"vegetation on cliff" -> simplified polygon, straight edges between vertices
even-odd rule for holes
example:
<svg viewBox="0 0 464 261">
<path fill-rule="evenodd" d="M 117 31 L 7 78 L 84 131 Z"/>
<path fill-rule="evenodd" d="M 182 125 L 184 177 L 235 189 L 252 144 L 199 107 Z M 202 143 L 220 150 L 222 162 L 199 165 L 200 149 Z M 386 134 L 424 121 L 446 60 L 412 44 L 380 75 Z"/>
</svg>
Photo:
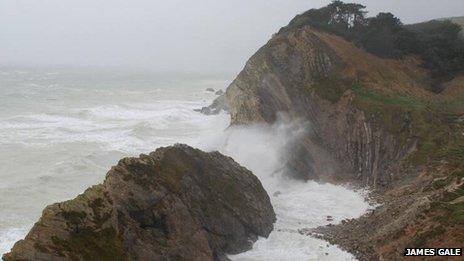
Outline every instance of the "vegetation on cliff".
<svg viewBox="0 0 464 261">
<path fill-rule="evenodd" d="M 437 20 L 426 23 L 404 26 L 399 18 L 390 13 L 380 13 L 374 17 L 366 17 L 365 5 L 351 3 L 346 3 L 336 0 L 327 6 L 319 9 L 312 9 L 296 17 L 285 27 L 280 30 L 281 34 L 308 25 L 343 37 L 355 43 L 367 51 L 381 57 L 392 58 L 398 58 L 412 54 L 420 56 L 423 61 L 423 66 L 431 71 L 431 75 L 435 80 L 433 91 L 440 92 L 442 88 L 439 83 L 451 79 L 464 70 L 464 40 L 460 36 L 461 26 L 448 20 L 441 21 Z"/>
</svg>

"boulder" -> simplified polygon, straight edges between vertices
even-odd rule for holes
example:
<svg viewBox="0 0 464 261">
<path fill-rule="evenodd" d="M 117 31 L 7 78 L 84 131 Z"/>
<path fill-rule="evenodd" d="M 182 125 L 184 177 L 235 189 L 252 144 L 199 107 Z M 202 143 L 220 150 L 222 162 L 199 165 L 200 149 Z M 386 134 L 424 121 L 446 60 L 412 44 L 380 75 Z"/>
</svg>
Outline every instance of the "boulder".
<svg viewBox="0 0 464 261">
<path fill-rule="evenodd" d="M 4 260 L 155 260 L 224 260 L 227 254 L 234 254 L 249 250 L 258 237 L 267 237 L 272 230 L 276 218 L 268 196 L 258 179 L 248 170 L 238 164 L 231 158 L 216 152 L 206 153 L 184 145 L 176 145 L 170 147 L 160 148 L 148 155 L 142 155 L 138 158 L 124 158 L 109 171 L 103 184 L 93 186 L 74 199 L 46 207 L 40 219 L 34 226 L 24 240 L 17 242 L 10 253 L 4 255 Z"/>
</svg>

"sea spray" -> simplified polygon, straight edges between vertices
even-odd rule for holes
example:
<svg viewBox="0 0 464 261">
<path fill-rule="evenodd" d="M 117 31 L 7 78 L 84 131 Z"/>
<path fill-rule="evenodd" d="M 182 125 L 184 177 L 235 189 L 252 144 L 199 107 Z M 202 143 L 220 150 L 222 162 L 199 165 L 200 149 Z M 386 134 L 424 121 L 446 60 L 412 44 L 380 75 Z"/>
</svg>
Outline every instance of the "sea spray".
<svg viewBox="0 0 464 261">
<path fill-rule="evenodd" d="M 203 148 L 211 150 L 217 150 L 232 157 L 238 162 L 252 171 L 258 176 L 271 198 L 272 203 L 277 215 L 277 220 L 274 230 L 268 238 L 263 238 L 257 241 L 252 250 L 235 256 L 228 256 L 233 260 L 248 261 L 271 260 L 275 261 L 294 260 L 354 260 L 353 256 L 322 240 L 314 238 L 302 232 L 319 226 L 338 223 L 347 218 L 355 218 L 363 214 L 369 207 L 362 195 L 340 186 L 299 181 L 284 175 L 284 170 L 288 148 L 310 129 L 310 125 L 303 121 L 290 121 L 285 115 L 281 114 L 273 125 L 259 124 L 254 124 L 247 126 L 232 126 L 216 137 L 210 139 Z"/>
</svg>

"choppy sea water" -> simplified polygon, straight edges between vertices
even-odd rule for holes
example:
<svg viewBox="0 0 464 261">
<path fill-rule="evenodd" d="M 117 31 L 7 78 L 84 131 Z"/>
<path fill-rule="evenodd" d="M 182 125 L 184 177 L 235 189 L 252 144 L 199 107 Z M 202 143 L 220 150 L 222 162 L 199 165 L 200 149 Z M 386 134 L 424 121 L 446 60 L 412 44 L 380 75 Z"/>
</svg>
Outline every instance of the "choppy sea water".
<svg viewBox="0 0 464 261">
<path fill-rule="evenodd" d="M 171 74 L 167 75 L 126 72 L 78 70 L 26 70 L 0 69 L 0 254 L 7 252 L 16 241 L 24 237 L 40 215 L 43 208 L 48 204 L 73 198 L 89 186 L 101 182 L 109 168 L 124 156 L 134 156 L 152 151 L 159 147 L 181 142 L 207 150 L 218 150 L 233 157 L 237 161 L 251 170 L 258 176 L 269 193 L 278 218 L 275 230 L 268 239 L 260 239 L 251 251 L 230 257 L 234 260 L 352 260 L 351 255 L 323 241 L 299 234 L 298 229 L 314 227 L 328 223 L 326 216 L 333 216 L 333 223 L 363 214 L 369 207 L 361 195 L 342 187 L 312 182 L 304 183 L 288 180 L 279 173 L 282 157 L 280 148 L 289 136 L 284 126 L 256 126 L 244 129 L 233 128 L 225 131 L 229 123 L 229 115 L 205 116 L 192 110 L 211 103 L 215 96 L 205 88 L 224 89 L 229 81 L 220 77 Z M 279 196 L 272 196 L 276 191 Z"/>
</svg>

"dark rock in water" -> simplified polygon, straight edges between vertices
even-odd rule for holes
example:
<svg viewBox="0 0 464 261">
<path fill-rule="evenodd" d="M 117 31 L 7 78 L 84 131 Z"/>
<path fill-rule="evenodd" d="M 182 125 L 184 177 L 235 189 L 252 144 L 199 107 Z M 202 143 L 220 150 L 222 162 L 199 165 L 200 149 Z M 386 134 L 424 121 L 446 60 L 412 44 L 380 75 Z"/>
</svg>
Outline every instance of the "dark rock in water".
<svg viewBox="0 0 464 261">
<path fill-rule="evenodd" d="M 226 254 L 235 254 L 250 249 L 253 242 L 260 236 L 267 237 L 272 230 L 276 218 L 268 196 L 257 178 L 249 171 L 238 164 L 232 159 L 217 152 L 208 153 L 183 145 L 176 145 L 171 147 L 161 148 L 147 155 L 142 155 L 138 158 L 124 158 L 109 171 L 103 184 L 93 186 L 73 200 L 54 204 L 44 209 L 42 217 L 34 226 L 24 240 L 17 242 L 10 253 L 3 256 L 4 260 L 196 260 L 227 260 Z"/>
<path fill-rule="evenodd" d="M 219 90 L 215 92 L 216 93 L 214 94 L 219 96 L 224 94 L 224 91 L 223 90 Z"/>
<path fill-rule="evenodd" d="M 282 194 L 280 191 L 277 191 L 272 194 L 274 195 L 272 196 L 277 197 Z"/>
<path fill-rule="evenodd" d="M 202 109 L 195 109 L 195 111 L 200 112 L 206 115 L 216 115 L 220 113 L 221 111 L 225 111 L 227 112 L 230 110 L 229 109 L 225 93 L 220 96 L 216 98 L 210 106 L 201 108 Z"/>
<path fill-rule="evenodd" d="M 207 88 L 206 91 L 210 92 L 214 92 L 216 91 L 212 88 Z"/>
<path fill-rule="evenodd" d="M 304 228 L 302 229 L 298 229 L 297 232 L 301 235 L 303 235 L 308 236 L 312 234 L 312 229 L 310 228 Z"/>
<path fill-rule="evenodd" d="M 332 222 L 334 220 L 332 216 L 327 216 L 326 219 L 327 221 Z"/>
</svg>

